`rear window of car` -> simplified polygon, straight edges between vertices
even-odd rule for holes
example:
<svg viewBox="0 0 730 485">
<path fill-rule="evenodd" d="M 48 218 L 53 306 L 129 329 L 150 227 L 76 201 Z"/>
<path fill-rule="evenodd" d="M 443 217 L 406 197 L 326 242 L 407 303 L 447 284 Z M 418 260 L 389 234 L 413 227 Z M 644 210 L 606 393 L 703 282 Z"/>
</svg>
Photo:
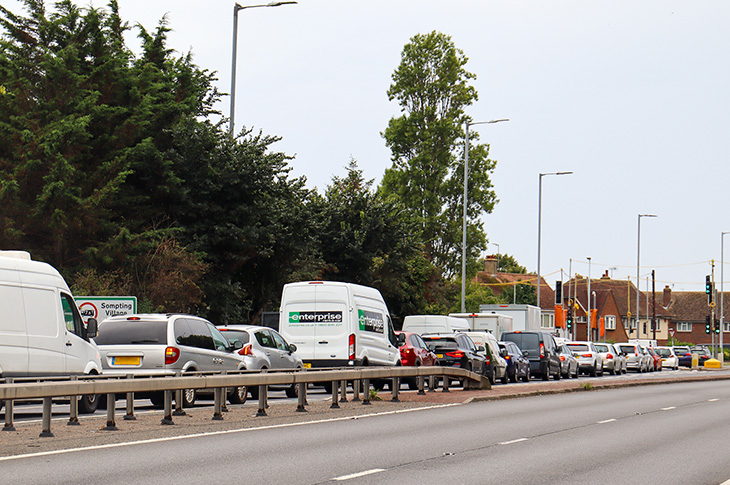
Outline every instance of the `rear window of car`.
<svg viewBox="0 0 730 485">
<path fill-rule="evenodd" d="M 586 351 L 590 350 L 588 346 L 589 345 L 581 344 L 568 344 L 569 347 L 574 351 Z"/>
<path fill-rule="evenodd" d="M 240 330 L 232 330 L 221 328 L 219 328 L 230 344 L 234 344 L 238 341 L 245 345 L 245 344 L 249 343 L 250 337 L 248 332 Z"/>
<path fill-rule="evenodd" d="M 429 348 L 438 349 L 446 349 L 450 350 L 459 348 L 455 339 L 447 338 L 433 338 L 423 337 L 423 339 Z"/>
<path fill-rule="evenodd" d="M 132 321 L 124 320 L 122 321 L 106 321 L 99 325 L 98 334 L 94 339 L 97 345 L 167 345 L 167 321 L 150 321 L 138 320 Z"/>
<path fill-rule="evenodd" d="M 671 353 L 669 349 L 665 349 L 659 348 L 660 349 L 655 349 L 655 352 L 662 357 L 670 357 L 671 355 Z"/>
<path fill-rule="evenodd" d="M 598 352 L 609 352 L 609 349 L 607 345 L 595 344 L 595 346 Z"/>
<path fill-rule="evenodd" d="M 689 348 L 685 347 L 674 347 L 674 350 L 676 354 L 684 354 L 689 353 Z"/>
<path fill-rule="evenodd" d="M 534 333 L 514 333 L 502 335 L 504 340 L 508 340 L 513 342 L 523 351 L 535 351 L 539 349 L 540 340 L 538 335 Z"/>
<path fill-rule="evenodd" d="M 619 346 L 621 352 L 627 353 L 627 354 L 636 352 L 636 348 L 633 346 Z"/>
</svg>

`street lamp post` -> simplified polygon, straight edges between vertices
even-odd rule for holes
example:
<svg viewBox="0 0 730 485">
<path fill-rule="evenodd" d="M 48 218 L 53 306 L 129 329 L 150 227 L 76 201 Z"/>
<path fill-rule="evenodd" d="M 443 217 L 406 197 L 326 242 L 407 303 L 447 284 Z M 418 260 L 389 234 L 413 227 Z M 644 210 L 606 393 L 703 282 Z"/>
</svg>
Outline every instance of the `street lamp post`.
<svg viewBox="0 0 730 485">
<path fill-rule="evenodd" d="M 538 213 L 538 240 L 537 263 L 537 301 L 536 306 L 541 309 L 540 298 L 541 276 L 541 266 L 540 268 L 541 260 L 541 207 L 542 185 L 542 177 L 549 175 L 565 175 L 572 174 L 572 171 L 565 171 L 567 172 L 539 173 Z"/>
<path fill-rule="evenodd" d="M 588 271 L 587 294 L 588 300 L 587 309 L 587 341 L 592 341 L 592 338 L 591 311 L 591 257 L 587 257 L 588 263 Z"/>
<path fill-rule="evenodd" d="M 636 325 L 637 339 L 639 336 L 639 326 L 640 304 L 640 239 L 641 217 L 658 217 L 657 215 L 651 214 L 638 214 L 638 220 L 637 243 L 637 266 L 636 285 L 637 291 L 636 314 Z"/>
<path fill-rule="evenodd" d="M 719 360 L 724 364 L 724 349 L 723 344 L 724 322 L 724 236 L 730 232 L 721 232 L 721 280 L 720 284 L 721 288 L 720 295 L 720 332 L 719 341 L 720 351 Z"/>
<path fill-rule="evenodd" d="M 275 7 L 288 4 L 296 4 L 296 1 L 273 1 L 267 4 L 242 6 L 237 3 L 234 4 L 233 17 L 233 29 L 232 52 L 231 86 L 230 99 L 230 117 L 229 132 L 231 136 L 234 136 L 235 97 L 236 79 L 237 51 L 238 14 L 239 11 L 244 9 L 264 7 Z"/>
<path fill-rule="evenodd" d="M 468 181 L 468 166 L 469 144 L 469 127 L 473 125 L 484 124 L 491 124 L 509 121 L 509 119 L 497 119 L 483 122 L 465 122 L 465 138 L 464 161 L 464 166 L 463 221 L 462 257 L 462 274 L 461 297 L 461 312 L 466 313 L 465 301 L 466 281 L 466 263 L 467 233 Z"/>
</svg>

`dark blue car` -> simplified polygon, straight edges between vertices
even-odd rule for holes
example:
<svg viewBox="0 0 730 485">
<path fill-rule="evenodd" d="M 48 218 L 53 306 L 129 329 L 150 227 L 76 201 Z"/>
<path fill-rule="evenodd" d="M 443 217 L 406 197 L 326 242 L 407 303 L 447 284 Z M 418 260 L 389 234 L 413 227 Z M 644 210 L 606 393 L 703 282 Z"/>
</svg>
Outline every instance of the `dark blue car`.
<svg viewBox="0 0 730 485">
<path fill-rule="evenodd" d="M 508 341 L 499 342 L 500 352 L 502 356 L 507 362 L 507 369 L 506 374 L 509 380 L 514 383 L 520 380 L 528 383 L 530 379 L 530 362 L 523 354 L 519 347 L 514 342 Z"/>
</svg>

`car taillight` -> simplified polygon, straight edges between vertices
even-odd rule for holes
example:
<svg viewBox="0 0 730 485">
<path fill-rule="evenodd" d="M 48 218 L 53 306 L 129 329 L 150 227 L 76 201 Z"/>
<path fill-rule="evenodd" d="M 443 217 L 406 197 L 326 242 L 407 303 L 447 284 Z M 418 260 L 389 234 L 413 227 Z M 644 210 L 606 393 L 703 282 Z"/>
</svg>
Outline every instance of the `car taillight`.
<svg viewBox="0 0 730 485">
<path fill-rule="evenodd" d="M 485 365 L 490 365 L 491 363 L 491 358 L 488 356 L 486 356 L 485 361 Z"/>
<path fill-rule="evenodd" d="M 587 358 L 591 358 L 593 356 L 590 354 L 583 354 L 579 357 Z"/>
<path fill-rule="evenodd" d="M 252 349 L 252 345 L 251 344 L 247 344 L 238 351 L 239 355 L 245 356 L 249 356 L 253 355 Z"/>
<path fill-rule="evenodd" d="M 178 359 L 180 355 L 179 349 L 174 347 L 167 347 L 165 350 L 165 365 L 174 364 Z"/>
<path fill-rule="evenodd" d="M 511 358 L 512 357 L 508 355 L 503 358 L 508 361 L 511 359 Z"/>
<path fill-rule="evenodd" d="M 453 358 L 459 358 L 459 359 L 464 357 L 464 352 L 462 351 L 456 351 L 452 352 L 449 352 L 445 353 L 445 355 Z"/>
<path fill-rule="evenodd" d="M 613 355 L 609 353 L 610 354 L 607 354 L 606 358 L 610 360 L 610 359 L 614 359 L 614 356 Z"/>
<path fill-rule="evenodd" d="M 541 358 L 544 358 L 545 356 L 545 350 L 544 343 L 541 342 L 539 346 L 539 353 Z"/>
<path fill-rule="evenodd" d="M 355 359 L 356 350 L 355 343 L 355 334 L 350 334 L 349 339 L 348 353 L 348 357 L 350 361 L 354 361 Z"/>
<path fill-rule="evenodd" d="M 565 356 L 561 355 L 560 358 L 561 361 L 565 361 Z"/>
</svg>

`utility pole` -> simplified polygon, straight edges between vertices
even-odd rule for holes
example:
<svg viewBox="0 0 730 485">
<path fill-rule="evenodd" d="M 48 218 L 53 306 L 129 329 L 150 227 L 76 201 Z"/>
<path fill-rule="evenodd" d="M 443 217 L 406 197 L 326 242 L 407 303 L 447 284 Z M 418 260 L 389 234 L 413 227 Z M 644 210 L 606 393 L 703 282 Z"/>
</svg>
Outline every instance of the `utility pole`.
<svg viewBox="0 0 730 485">
<path fill-rule="evenodd" d="M 651 323 L 653 332 L 652 340 L 656 340 L 656 300 L 655 295 L 656 297 L 655 290 L 655 272 L 656 271 L 652 270 L 652 319 Z"/>
</svg>

